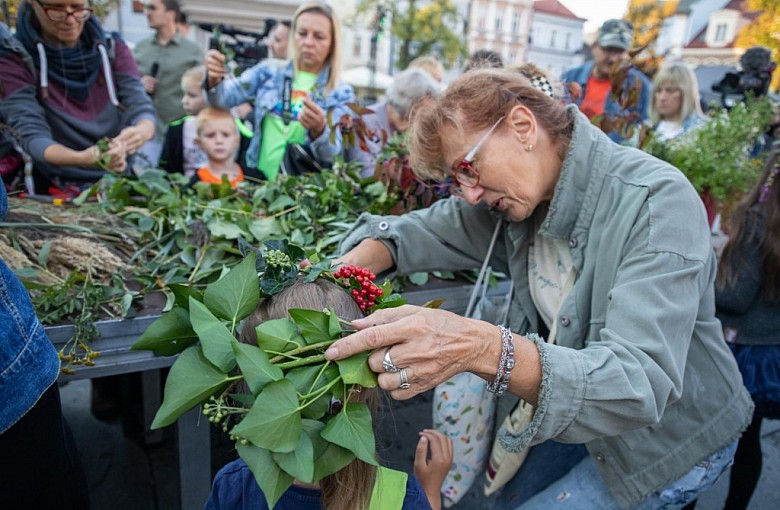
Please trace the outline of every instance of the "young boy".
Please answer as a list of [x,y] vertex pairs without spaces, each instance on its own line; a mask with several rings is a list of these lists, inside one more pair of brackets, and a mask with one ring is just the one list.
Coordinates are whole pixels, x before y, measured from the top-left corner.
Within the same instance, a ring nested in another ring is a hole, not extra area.
[[234,118],[228,111],[209,107],[202,110],[196,117],[196,133],[195,143],[205,154],[207,158],[207,164],[197,169],[191,180],[192,184],[199,181],[215,184],[221,183],[224,175],[234,188],[244,180],[244,173],[241,167],[235,160],[236,153],[240,144],[240,134]]
[[[206,155],[201,148],[196,145],[195,140],[197,136],[197,125],[195,117],[208,105],[202,87],[205,69],[202,65],[188,69],[181,77],[182,101],[182,107],[187,115],[169,124],[159,162],[160,168],[170,173],[182,173],[186,176],[192,177],[198,169],[206,165],[208,160]],[[240,120],[236,119],[236,124],[241,135],[241,142],[236,161],[240,161],[240,156],[245,150],[252,137],[252,133]]]

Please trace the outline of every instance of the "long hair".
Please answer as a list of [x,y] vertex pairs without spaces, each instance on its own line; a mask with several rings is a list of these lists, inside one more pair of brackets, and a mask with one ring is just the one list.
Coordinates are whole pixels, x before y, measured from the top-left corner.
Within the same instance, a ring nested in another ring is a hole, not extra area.
[[[739,248],[744,243],[755,242],[757,235],[761,257],[762,296],[768,300],[780,299],[780,174],[780,148],[776,147],[767,161],[761,177],[758,183],[735,208],[730,220],[729,240],[723,251],[718,269],[717,284],[719,288],[734,286],[740,274],[732,270],[732,265],[739,265],[740,261],[736,260]],[[745,225],[749,214],[755,212],[760,216],[761,231],[752,230],[748,232]]]
[[330,68],[328,80],[325,87],[325,92],[330,92],[339,84],[342,65],[342,27],[339,18],[329,5],[316,1],[305,3],[298,7],[293,17],[291,30],[289,35],[288,56],[295,64],[297,70],[297,48],[295,37],[299,17],[305,13],[315,13],[325,15],[331,22],[331,46],[329,54],[326,61]]
[[649,111],[649,118],[653,125],[654,125],[662,120],[657,109],[656,98],[656,91],[663,86],[668,84],[681,90],[681,105],[680,118],[682,123],[692,113],[701,118],[706,118],[701,108],[697,77],[688,65],[680,62],[667,65],[661,68],[654,78]]
[[[334,283],[319,278],[311,283],[305,283],[300,279],[281,292],[261,301],[255,310],[245,321],[239,340],[244,343],[257,345],[257,340],[255,330],[256,326],[268,320],[283,318],[290,318],[288,310],[292,308],[319,310],[328,307],[332,307],[341,319],[353,320],[363,316],[361,310],[348,292]],[[355,459],[340,471],[326,477],[320,481],[322,507],[327,510],[368,510],[376,474],[376,467],[366,463],[359,459]],[[364,388],[360,394],[361,400],[367,404],[373,413],[377,407],[376,390]]]

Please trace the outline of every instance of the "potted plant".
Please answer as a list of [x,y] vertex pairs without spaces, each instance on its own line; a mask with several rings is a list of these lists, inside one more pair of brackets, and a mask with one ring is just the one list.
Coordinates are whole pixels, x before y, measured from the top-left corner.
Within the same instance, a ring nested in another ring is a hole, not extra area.
[[673,139],[661,140],[651,135],[643,141],[642,148],[647,152],[675,166],[689,179],[704,201],[711,227],[718,210],[728,211],[755,182],[761,171],[761,161],[756,156],[756,149],[772,118],[772,107],[767,97],[740,102],[730,109],[721,108],[710,111],[710,120],[700,127]]

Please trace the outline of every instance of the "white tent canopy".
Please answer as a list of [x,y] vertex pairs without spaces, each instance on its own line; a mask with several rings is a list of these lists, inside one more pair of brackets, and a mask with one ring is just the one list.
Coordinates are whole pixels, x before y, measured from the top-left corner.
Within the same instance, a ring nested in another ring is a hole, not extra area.
[[[360,66],[348,70],[342,73],[341,79],[354,87],[367,88],[371,87],[371,70],[366,66]],[[393,77],[384,73],[377,71],[374,76],[374,88],[381,90],[385,90],[391,86],[393,82]]]

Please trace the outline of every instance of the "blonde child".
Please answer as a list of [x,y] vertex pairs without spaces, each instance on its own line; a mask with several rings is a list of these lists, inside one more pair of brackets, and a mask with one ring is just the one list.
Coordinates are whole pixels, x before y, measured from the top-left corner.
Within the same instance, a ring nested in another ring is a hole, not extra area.
[[234,160],[240,144],[240,134],[234,118],[229,111],[209,107],[202,110],[196,117],[196,133],[195,144],[206,154],[207,164],[197,169],[191,180],[192,185],[199,181],[214,184],[221,184],[223,176],[227,178],[233,188],[245,179],[242,167]]
[[[197,132],[196,116],[208,105],[202,87],[205,70],[204,66],[200,65],[189,69],[183,74],[181,80],[182,98],[181,102],[186,116],[169,124],[159,162],[159,167],[170,173],[182,173],[188,177],[192,177],[198,169],[208,164],[208,160],[204,151],[196,144]],[[240,142],[239,155],[244,152],[253,133],[240,120],[236,119],[236,124],[241,136]],[[237,155],[236,161],[240,160]]]
[[[295,481],[276,504],[274,509],[319,510],[369,510],[373,493],[378,490],[387,496],[382,499],[383,504],[388,504],[389,493],[396,497],[399,510],[441,510],[441,485],[452,464],[452,441],[437,431],[427,429],[420,432],[420,438],[415,452],[414,473],[399,487],[388,485],[384,480],[392,479],[385,470],[356,459],[340,470],[314,484],[306,484]],[[319,279],[308,284],[300,280],[277,294],[262,301],[243,326],[240,341],[244,343],[257,344],[255,329],[260,323],[270,320],[289,317],[287,310],[294,308],[320,310],[331,306],[339,317],[350,320],[362,317],[361,310],[348,292],[330,281]],[[239,459],[222,468],[216,475],[206,510],[268,509],[266,499],[245,462]],[[376,401],[377,389],[363,388],[358,397],[371,406]]]

